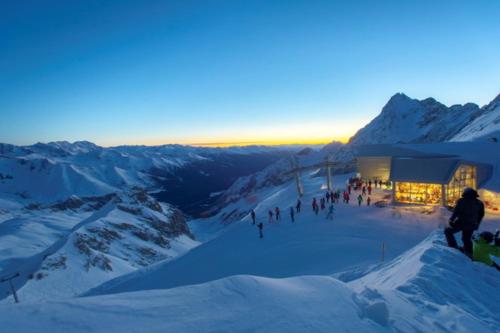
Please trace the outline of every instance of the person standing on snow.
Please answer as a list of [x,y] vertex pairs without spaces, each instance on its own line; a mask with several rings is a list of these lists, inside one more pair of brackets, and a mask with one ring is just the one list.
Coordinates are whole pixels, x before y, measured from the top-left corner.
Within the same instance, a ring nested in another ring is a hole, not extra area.
[[273,214],[272,210],[269,210],[268,213],[269,219],[269,223],[272,223],[273,221]]
[[313,198],[312,205],[313,211],[317,212],[316,211],[317,203],[316,198]]
[[478,229],[481,222],[484,216],[484,205],[478,198],[479,196],[475,190],[471,188],[465,188],[461,198],[457,202],[452,215],[449,221],[449,227],[445,228],[444,232],[449,246],[458,249],[458,245],[454,236],[455,233],[462,232],[463,252],[472,259],[473,253],[472,235],[474,231]]
[[349,184],[347,188],[349,196],[351,194],[352,188],[351,184]]
[[294,221],[295,223],[295,211],[293,207],[290,207],[290,216],[293,224]]
[[361,194],[360,195],[359,194],[357,198],[358,202],[358,206],[362,206],[361,205],[363,201],[363,198]]
[[296,208],[296,212],[299,213],[300,213],[301,207],[301,201],[299,198],[297,201]]
[[256,220],[256,214],[254,210],[252,208],[251,215],[252,221],[255,226]]
[[363,196],[366,195],[366,187],[364,184],[362,187],[362,194]]
[[369,196],[367,199],[367,206],[370,206],[371,202],[371,198]]
[[280,211],[279,207],[275,207],[275,211],[276,221],[280,220]]
[[330,202],[330,193],[331,192],[327,191],[325,196],[326,198],[326,202]]
[[372,189],[371,185],[368,185],[367,189],[368,191],[368,195],[371,195]]
[[333,220],[334,208],[333,204],[330,204],[327,216],[326,218],[332,220]]
[[325,208],[325,198],[321,198],[320,202],[321,208],[321,210],[324,210]]
[[261,221],[258,225],[259,233],[261,240],[263,237],[263,224]]

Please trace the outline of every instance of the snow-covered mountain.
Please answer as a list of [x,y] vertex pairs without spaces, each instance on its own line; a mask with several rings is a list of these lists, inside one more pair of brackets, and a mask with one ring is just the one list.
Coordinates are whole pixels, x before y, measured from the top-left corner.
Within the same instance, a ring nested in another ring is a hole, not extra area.
[[458,133],[450,140],[452,141],[461,141],[486,140],[496,142],[500,142],[500,93],[494,100],[484,107],[483,107],[481,115],[468,124]]
[[392,97],[383,108],[380,114],[367,125],[356,133],[348,142],[352,145],[390,143],[427,143],[448,141],[454,137],[463,128],[483,113],[483,110],[475,104],[471,103],[463,105],[455,105],[448,107],[431,98],[422,100],[412,99],[404,94],[398,93]]
[[[15,282],[17,288],[21,288],[18,295],[25,300],[39,300],[70,297],[77,295],[110,279],[162,260],[169,260],[197,245],[182,213],[169,205],[159,203],[142,189],[135,188],[128,192],[124,192],[97,197],[73,197],[53,205],[32,207],[18,213],[16,217],[0,223],[0,271],[3,277],[19,272],[20,276]],[[5,297],[9,285],[0,284],[0,299]],[[46,220],[40,220],[44,215]]]

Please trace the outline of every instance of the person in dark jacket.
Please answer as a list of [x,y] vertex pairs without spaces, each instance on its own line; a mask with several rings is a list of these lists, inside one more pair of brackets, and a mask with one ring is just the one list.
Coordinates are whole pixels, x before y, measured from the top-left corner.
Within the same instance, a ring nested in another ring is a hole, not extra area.
[[253,224],[255,225],[256,221],[256,214],[254,210],[251,211],[251,216]]
[[301,207],[301,201],[299,198],[297,201],[296,208],[296,212],[299,213],[300,213]]
[[472,258],[473,250],[472,236],[474,231],[478,229],[481,222],[484,216],[484,204],[478,199],[479,195],[473,188],[466,188],[463,192],[462,197],[457,202],[452,215],[449,221],[449,227],[445,228],[444,232],[449,246],[454,248],[458,248],[456,240],[454,236],[455,233],[462,232],[463,250],[466,255]]
[[258,225],[260,239],[261,238],[262,240],[263,236],[263,224],[261,221]]
[[295,222],[295,211],[293,207],[290,207],[290,215],[292,222]]

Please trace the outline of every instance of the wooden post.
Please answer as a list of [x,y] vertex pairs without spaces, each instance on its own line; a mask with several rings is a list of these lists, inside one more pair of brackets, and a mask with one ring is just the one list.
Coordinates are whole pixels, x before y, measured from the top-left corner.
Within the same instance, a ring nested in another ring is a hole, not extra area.
[[382,242],[381,251],[381,261],[383,262],[385,258],[385,242]]
[[294,173],[294,175],[296,183],[297,191],[299,198],[303,196],[304,192],[303,187],[301,183],[300,176],[300,170],[298,166],[298,163],[295,156],[291,156],[290,159],[291,166]]
[[332,191],[333,187],[332,185],[331,168],[331,164],[330,166],[331,159],[329,155],[328,155],[326,160],[326,164],[327,168],[326,167],[327,177],[327,187],[329,191]]
[[0,282],[7,282],[8,280],[10,288],[15,301],[15,303],[19,303],[19,299],[16,292],[14,285],[12,282],[12,280],[20,275],[21,274],[17,273],[15,275],[1,279]]

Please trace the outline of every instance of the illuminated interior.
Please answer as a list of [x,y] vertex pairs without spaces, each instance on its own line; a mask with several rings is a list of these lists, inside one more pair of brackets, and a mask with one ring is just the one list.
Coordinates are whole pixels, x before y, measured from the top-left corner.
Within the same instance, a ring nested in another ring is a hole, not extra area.
[[405,203],[428,204],[441,204],[442,188],[440,184],[416,183],[410,182],[397,182],[395,186],[395,200],[401,202]]
[[458,167],[451,180],[445,187],[446,195],[446,204],[449,206],[454,206],[459,198],[460,198],[463,191],[466,187],[476,188],[476,169],[474,166],[466,165],[462,165]]

